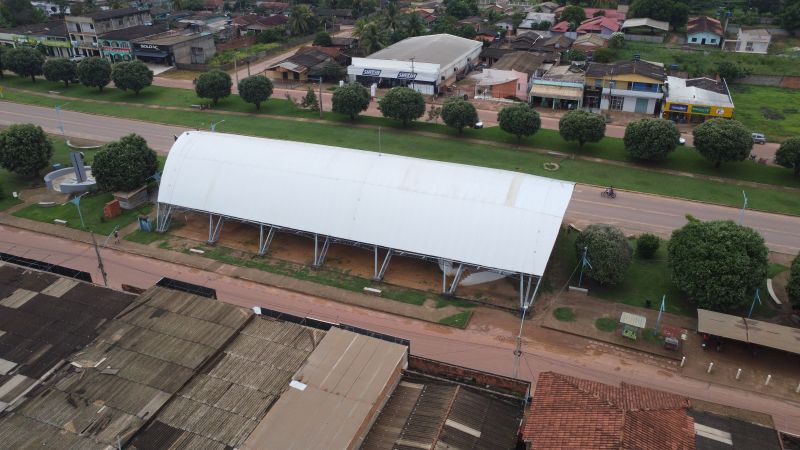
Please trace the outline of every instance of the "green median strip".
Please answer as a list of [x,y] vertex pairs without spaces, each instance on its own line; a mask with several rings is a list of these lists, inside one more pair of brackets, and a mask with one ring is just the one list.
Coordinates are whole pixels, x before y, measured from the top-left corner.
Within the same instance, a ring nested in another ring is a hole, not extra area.
[[[482,145],[453,136],[443,127],[425,123],[417,124],[416,128],[444,130],[441,137],[414,134],[392,127],[381,131],[380,142],[377,129],[344,127],[334,124],[296,121],[247,115],[233,117],[229,116],[217,131],[354,148],[375,151],[379,148],[386,153],[504,169],[595,185],[613,185],[618,188],[740,207],[742,187],[724,182],[712,181],[578,159],[561,161],[559,170],[553,172],[544,170],[543,164],[554,160],[550,156],[514,148]],[[74,111],[169,124],[191,128],[206,127],[213,120],[219,120],[220,116],[208,112],[126,107],[119,105],[74,100],[63,108]],[[762,188],[746,187],[750,208],[772,212],[800,215],[800,195],[793,192]],[[12,91],[5,93],[8,100],[51,107],[54,99],[32,94]],[[470,130],[469,135],[484,138],[500,130]],[[367,123],[381,118],[359,118],[356,123]],[[541,140],[547,137],[551,130],[542,130]],[[568,151],[570,144],[562,143],[562,151]],[[538,136],[531,141],[539,147]],[[602,151],[612,153],[613,149],[609,147]],[[781,170],[777,168],[761,167],[761,169]],[[756,164],[740,163],[756,168]],[[268,104],[279,102],[271,100]]]

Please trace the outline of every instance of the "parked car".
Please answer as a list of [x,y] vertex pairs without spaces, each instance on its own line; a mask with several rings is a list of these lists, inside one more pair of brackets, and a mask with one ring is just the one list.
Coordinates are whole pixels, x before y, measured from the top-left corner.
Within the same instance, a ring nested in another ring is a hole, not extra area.
[[679,145],[685,145],[686,141],[685,138],[681,137],[679,137],[678,142]]
[[473,128],[478,129],[482,129],[484,126],[484,124],[480,121],[478,122],[476,122],[473,126]]
[[759,144],[766,144],[766,139],[764,134],[760,133],[752,133],[751,135],[754,143]]

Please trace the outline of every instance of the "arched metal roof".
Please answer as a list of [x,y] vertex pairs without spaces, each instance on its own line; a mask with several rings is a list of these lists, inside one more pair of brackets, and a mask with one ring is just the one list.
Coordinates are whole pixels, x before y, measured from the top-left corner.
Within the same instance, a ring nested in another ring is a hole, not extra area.
[[541,276],[544,271],[573,191],[574,184],[515,172],[328,146],[217,133],[191,131],[181,135],[171,149],[160,184],[159,203],[260,223],[309,232],[341,239],[506,271]]

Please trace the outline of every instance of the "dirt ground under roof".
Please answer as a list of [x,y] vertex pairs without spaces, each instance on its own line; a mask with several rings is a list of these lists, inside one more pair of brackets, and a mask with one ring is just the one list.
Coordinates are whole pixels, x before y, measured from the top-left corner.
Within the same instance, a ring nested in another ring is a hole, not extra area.
[[[384,278],[385,283],[439,294],[442,289],[442,272],[436,263],[411,257],[393,256]],[[332,244],[329,249],[323,267],[359,277],[370,278],[374,275],[374,253],[364,249],[341,244]],[[458,297],[478,300],[509,308],[518,308],[519,302],[518,280],[506,278],[475,286],[460,286],[456,293]],[[302,265],[311,265],[315,251],[313,241],[309,238],[287,233],[276,233],[268,252],[270,258]],[[218,245],[254,254],[258,252],[259,231],[256,225],[231,220],[225,222]],[[173,235],[204,243],[208,238],[208,216],[189,212],[180,212],[173,217]],[[382,263],[386,252],[379,251],[379,263]],[[463,277],[468,276],[473,270],[466,270]],[[448,277],[448,283],[452,282],[452,277]]]

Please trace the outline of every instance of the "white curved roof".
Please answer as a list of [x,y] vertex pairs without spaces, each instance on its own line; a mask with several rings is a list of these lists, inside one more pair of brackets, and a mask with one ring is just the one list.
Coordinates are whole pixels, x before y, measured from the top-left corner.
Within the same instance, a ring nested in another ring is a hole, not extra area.
[[515,172],[327,146],[208,132],[191,131],[181,135],[170,151],[160,185],[158,201],[176,206],[400,250],[498,269],[542,276],[573,191],[574,184]]

